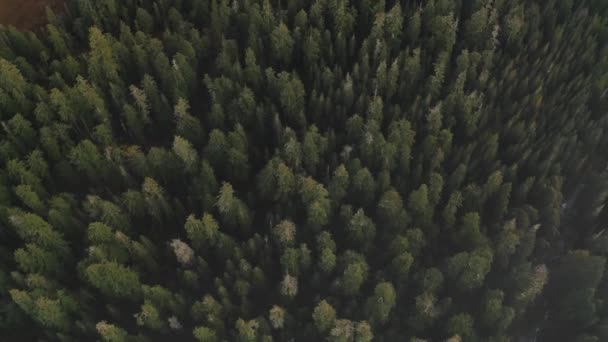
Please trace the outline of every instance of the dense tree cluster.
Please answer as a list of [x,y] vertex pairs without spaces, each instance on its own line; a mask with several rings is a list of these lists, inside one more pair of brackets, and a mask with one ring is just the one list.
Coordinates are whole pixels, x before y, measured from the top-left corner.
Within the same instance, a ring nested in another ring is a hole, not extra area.
[[335,341],[491,341],[608,341],[607,207],[608,91],[608,3],[600,0],[428,0],[284,0],[70,0],[61,16],[48,11],[49,23],[35,32],[22,32],[8,26],[0,29],[0,335],[6,341]]

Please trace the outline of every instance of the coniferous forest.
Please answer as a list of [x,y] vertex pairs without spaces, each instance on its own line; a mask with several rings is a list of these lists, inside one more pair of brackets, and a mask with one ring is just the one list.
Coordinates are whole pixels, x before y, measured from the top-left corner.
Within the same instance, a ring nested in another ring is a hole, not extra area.
[[48,23],[31,31],[0,27],[0,336],[3,341],[153,341],[506,342],[551,341],[608,342],[608,173],[608,1],[598,0],[70,0],[62,12],[47,10]]

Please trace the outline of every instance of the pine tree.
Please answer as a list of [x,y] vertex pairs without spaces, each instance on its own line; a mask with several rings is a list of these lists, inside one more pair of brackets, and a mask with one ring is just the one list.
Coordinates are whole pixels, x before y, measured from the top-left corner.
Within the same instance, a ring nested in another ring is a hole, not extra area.
[[16,12],[11,9],[0,20],[0,86],[0,227],[0,332],[5,340],[116,341],[184,340],[219,341],[325,340],[350,342],[387,341],[508,341],[529,337],[539,341],[608,341],[605,268],[608,185],[605,167],[608,58],[606,54],[608,5],[601,1],[384,1],[234,1],[226,0],[156,1],[72,0],[48,10],[46,20]]
[[140,283],[138,274],[126,267],[115,262],[102,262],[104,263],[92,264],[86,268],[84,274],[88,282],[95,287],[100,290],[102,294],[109,297],[126,298],[132,298],[140,293]]
[[396,292],[392,284],[387,282],[383,282],[376,285],[373,296],[370,297],[367,302],[367,306],[370,317],[370,321],[378,325],[386,323],[392,310],[396,303]]
[[336,312],[334,309],[327,301],[323,300],[317,304],[313,312],[313,319],[318,330],[322,335],[328,332],[334,324],[336,317]]

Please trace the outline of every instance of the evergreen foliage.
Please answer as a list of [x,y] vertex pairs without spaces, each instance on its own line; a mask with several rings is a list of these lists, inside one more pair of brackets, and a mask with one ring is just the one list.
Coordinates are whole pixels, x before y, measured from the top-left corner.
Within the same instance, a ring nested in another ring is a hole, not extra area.
[[154,1],[68,0],[63,14],[48,13],[49,23],[31,33],[0,26],[0,338],[7,341],[345,341],[608,341],[608,236],[608,158],[608,7],[603,0],[520,0],[379,0],[208,0]]

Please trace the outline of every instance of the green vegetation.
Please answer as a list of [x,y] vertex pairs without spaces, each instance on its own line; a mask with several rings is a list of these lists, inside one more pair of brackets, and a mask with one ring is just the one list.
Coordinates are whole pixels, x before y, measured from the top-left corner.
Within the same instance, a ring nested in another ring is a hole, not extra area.
[[71,0],[63,16],[48,12],[48,24],[31,33],[0,26],[0,334],[5,341],[347,341],[484,341],[608,341],[608,235],[604,232],[608,223],[608,114],[608,2],[596,0],[431,0],[427,1],[365,0],[153,0]]

